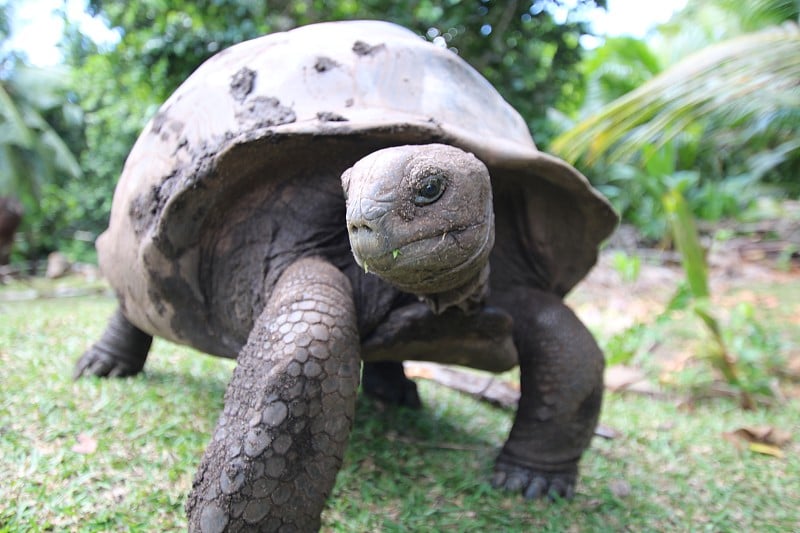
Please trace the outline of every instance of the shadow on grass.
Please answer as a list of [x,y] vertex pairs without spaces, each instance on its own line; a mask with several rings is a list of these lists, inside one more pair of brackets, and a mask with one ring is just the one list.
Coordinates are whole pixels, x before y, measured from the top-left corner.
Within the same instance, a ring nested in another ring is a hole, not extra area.
[[[422,410],[391,407],[359,394],[353,429],[340,473],[323,515],[323,531],[563,531],[577,520],[586,531],[624,524],[616,515],[629,515],[632,503],[619,500],[605,487],[607,473],[590,466],[594,476],[581,482],[575,502],[529,502],[518,495],[492,489],[489,482],[495,458],[510,428],[511,414],[431,383],[421,382],[419,386],[423,404]],[[169,353],[164,353],[149,363],[147,373],[132,380],[129,387],[101,385],[98,389],[112,389],[117,396],[129,390],[136,400],[122,407],[139,420],[123,430],[134,449],[153,448],[152,456],[132,460],[136,469],[174,470],[173,477],[184,479],[182,486],[165,487],[164,496],[174,502],[175,519],[183,520],[181,506],[195,470],[223,406],[223,397],[233,364],[200,355],[181,356],[181,365],[174,366]],[[637,515],[654,517],[660,514],[657,506],[641,503]],[[153,497],[133,493],[130,500],[141,502],[142,509],[154,507]],[[592,451],[588,465],[618,461]],[[164,452],[173,457],[168,463],[159,459]],[[121,467],[126,473],[132,466]]]
[[[369,458],[376,460],[382,457],[377,451],[385,452],[389,461],[395,465],[407,454],[419,456],[428,450],[439,451],[493,453],[497,450],[497,441],[492,442],[487,438],[465,429],[462,424],[469,414],[450,407],[443,409],[437,402],[437,398],[432,398],[419,410],[386,405],[359,392],[354,424],[350,439],[351,458],[357,461]],[[179,391],[183,402],[194,406],[202,405],[210,409],[200,415],[214,423],[221,412],[228,378],[219,372],[214,375],[205,375],[200,372],[162,368],[147,370],[133,379],[140,380],[160,396],[169,395],[171,391]],[[497,409],[497,417],[509,416],[504,412]],[[360,451],[362,456],[351,456]]]
[[[423,408],[419,410],[389,406],[359,394],[354,423],[343,465],[322,522],[333,531],[402,531],[432,528],[439,530],[455,527],[464,532],[465,523],[480,516],[484,525],[498,523],[494,513],[508,514],[502,509],[510,501],[528,507],[518,496],[495,492],[488,483],[494,459],[505,436],[509,422],[508,413],[475,402],[453,392],[422,384]],[[151,389],[180,390],[183,400],[196,406],[203,405],[207,412],[197,413],[208,430],[206,438],[210,438],[216,419],[222,410],[222,400],[227,381],[218,374],[212,376],[162,367],[150,371],[143,378]]]
[[167,390],[180,390],[181,394],[204,401],[217,399],[221,411],[223,405],[222,401],[227,385],[227,379],[220,379],[220,376],[204,376],[182,370],[165,370],[160,368],[143,372],[137,378],[146,382],[149,386],[163,388]]

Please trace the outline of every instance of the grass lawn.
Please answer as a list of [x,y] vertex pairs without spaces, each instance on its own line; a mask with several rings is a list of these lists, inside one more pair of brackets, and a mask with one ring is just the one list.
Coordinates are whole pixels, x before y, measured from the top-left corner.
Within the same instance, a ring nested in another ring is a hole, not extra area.
[[[716,398],[687,404],[673,399],[607,394],[601,423],[619,433],[612,439],[596,438],[582,463],[582,477],[574,502],[550,504],[524,501],[519,496],[495,492],[488,483],[493,460],[511,424],[511,414],[424,380],[419,384],[426,407],[421,411],[385,408],[362,398],[344,465],[322,520],[324,531],[727,531],[800,532],[800,400],[791,398],[781,405],[754,411],[740,411],[734,399]],[[70,379],[74,361],[100,333],[115,304],[109,296],[96,295],[61,299],[0,302],[0,494],[0,532],[45,531],[185,531],[183,505],[195,469],[222,405],[222,395],[234,364],[156,340],[144,375],[122,380]],[[782,449],[782,457],[761,454],[735,445],[723,435],[745,426],[766,425],[792,433],[793,441]]]

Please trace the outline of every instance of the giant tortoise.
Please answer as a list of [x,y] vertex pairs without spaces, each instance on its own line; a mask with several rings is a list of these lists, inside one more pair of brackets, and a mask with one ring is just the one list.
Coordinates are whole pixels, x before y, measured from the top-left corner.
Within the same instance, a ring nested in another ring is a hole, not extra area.
[[201,462],[186,507],[191,531],[314,530],[336,477],[352,425],[361,369],[364,391],[391,403],[418,405],[416,386],[403,373],[402,360],[429,360],[500,372],[519,365],[522,394],[511,433],[496,460],[492,484],[532,497],[573,495],[579,459],[589,444],[601,405],[603,356],[588,330],[561,300],[595,263],[600,242],[612,232],[618,217],[581,174],[561,160],[538,151],[522,118],[483,77],[455,54],[389,22],[355,21],[312,25],[243,42],[215,55],[194,72],[161,107],[132,148],[114,195],[109,227],[97,241],[100,266],[118,296],[119,306],[102,337],[78,361],[75,375],[124,376],[142,371],[153,335],[238,361],[224,398],[224,408]]

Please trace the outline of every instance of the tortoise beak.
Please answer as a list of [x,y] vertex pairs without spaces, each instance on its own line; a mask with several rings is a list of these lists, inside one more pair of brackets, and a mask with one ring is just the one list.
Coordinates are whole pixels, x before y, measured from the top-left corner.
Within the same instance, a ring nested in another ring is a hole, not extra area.
[[384,201],[377,201],[366,198],[361,198],[348,206],[346,218],[351,247],[357,262],[360,266],[364,267],[364,262],[387,254],[389,246],[389,236],[385,231],[381,231],[383,218],[389,213],[392,203]]

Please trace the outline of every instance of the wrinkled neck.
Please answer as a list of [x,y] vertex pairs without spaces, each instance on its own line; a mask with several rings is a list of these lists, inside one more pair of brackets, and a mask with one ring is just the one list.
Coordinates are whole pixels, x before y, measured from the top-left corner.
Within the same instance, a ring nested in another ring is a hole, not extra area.
[[488,260],[479,273],[462,286],[443,292],[434,294],[420,295],[420,300],[424,301],[435,314],[439,314],[452,307],[458,308],[468,314],[475,312],[482,306],[489,294],[489,284],[490,266]]

